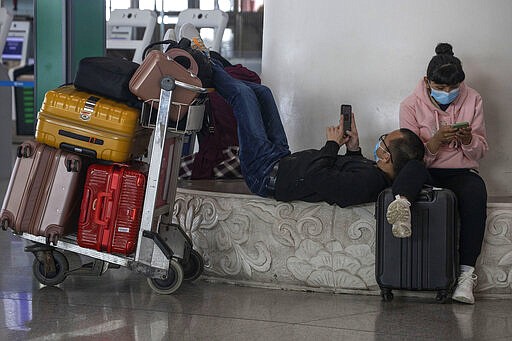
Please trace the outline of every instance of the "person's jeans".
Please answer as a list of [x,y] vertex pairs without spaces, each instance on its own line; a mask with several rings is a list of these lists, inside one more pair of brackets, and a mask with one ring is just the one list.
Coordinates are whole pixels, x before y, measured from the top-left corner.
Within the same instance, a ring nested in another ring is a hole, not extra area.
[[268,196],[266,186],[269,174],[276,163],[282,158],[290,154],[288,143],[275,101],[269,88],[259,84],[235,79],[224,70],[216,61],[212,61],[213,77],[213,85],[218,93],[231,105],[237,122],[238,136],[240,149],[239,154],[242,173],[249,188],[252,192],[261,196]]

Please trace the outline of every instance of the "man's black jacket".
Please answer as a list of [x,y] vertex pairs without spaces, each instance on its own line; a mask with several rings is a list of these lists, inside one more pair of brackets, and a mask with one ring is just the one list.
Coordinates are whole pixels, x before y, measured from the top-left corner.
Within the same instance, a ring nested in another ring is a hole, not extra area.
[[384,172],[377,167],[375,162],[363,157],[360,151],[354,152],[348,152],[344,155],[338,155],[340,147],[335,141],[327,141],[324,147],[319,150],[312,149],[294,153],[280,160],[277,176],[275,194],[276,200],[285,201],[300,200],[310,202],[317,202],[322,201],[342,207],[376,201],[379,193],[384,189],[391,186],[391,181]]

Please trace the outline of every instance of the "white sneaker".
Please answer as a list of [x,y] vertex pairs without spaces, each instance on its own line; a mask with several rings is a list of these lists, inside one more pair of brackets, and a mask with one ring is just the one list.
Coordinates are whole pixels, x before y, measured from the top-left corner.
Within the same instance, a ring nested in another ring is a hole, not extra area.
[[191,47],[200,51],[209,56],[209,51],[204,42],[200,36],[199,32],[194,25],[190,23],[185,23],[180,29],[179,35],[180,39],[182,38],[186,38],[190,40],[191,42]]
[[411,223],[410,202],[406,198],[396,195],[394,201],[389,204],[386,215],[387,220],[392,226],[392,233],[395,237],[399,238],[403,238],[410,237],[412,233],[411,228]]
[[452,296],[453,300],[469,304],[474,304],[475,302],[473,291],[476,285],[477,281],[477,275],[473,273],[473,270],[469,270],[471,271],[462,272],[458,279],[456,288]]

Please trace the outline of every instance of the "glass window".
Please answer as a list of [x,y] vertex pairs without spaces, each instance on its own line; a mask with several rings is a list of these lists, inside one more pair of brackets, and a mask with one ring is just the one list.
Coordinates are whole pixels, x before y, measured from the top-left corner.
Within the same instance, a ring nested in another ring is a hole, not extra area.
[[234,1],[232,0],[220,0],[218,1],[219,9],[223,11],[228,12],[234,11]]
[[[263,8],[264,0],[184,0],[106,0],[107,11],[106,13],[107,21],[111,10],[130,8],[131,4],[138,3],[140,9],[147,9],[157,11],[157,20],[159,33],[155,32],[155,39],[158,39],[157,35],[162,36],[167,29],[173,28],[177,22],[179,13],[188,8],[189,5],[193,7],[197,6],[203,10],[212,10],[216,8],[228,13],[230,19],[224,33],[221,45],[221,53],[233,63],[251,64],[256,72],[260,67],[259,62],[261,59],[263,16]],[[213,29],[209,28],[201,28],[200,33],[207,46],[213,39]]]
[[126,9],[131,7],[131,1],[129,0],[108,0],[110,1],[106,1],[107,10],[110,9],[110,10],[119,9]]
[[155,5],[155,0],[139,0],[139,8],[142,9],[148,9],[152,10],[155,9],[156,3]]
[[200,9],[205,10],[213,10],[215,7],[215,1],[213,0],[201,0],[200,3]]
[[239,4],[240,6],[240,12],[256,12],[260,11],[262,6],[263,6],[263,0],[240,0]]
[[[163,1],[163,9],[165,12],[172,11],[180,11],[184,10],[188,8],[188,0],[170,0],[172,1],[167,0],[161,1],[162,0],[156,0],[156,10],[161,12],[162,8],[162,3]],[[151,4],[150,10],[154,8],[155,1],[147,0],[143,1]],[[139,0],[139,7],[142,8],[142,3],[144,2]]]
[[110,17],[110,13],[112,10],[119,9],[127,9],[131,7],[130,4],[130,0],[107,0],[106,2],[105,0],[106,8],[106,20],[108,21]]

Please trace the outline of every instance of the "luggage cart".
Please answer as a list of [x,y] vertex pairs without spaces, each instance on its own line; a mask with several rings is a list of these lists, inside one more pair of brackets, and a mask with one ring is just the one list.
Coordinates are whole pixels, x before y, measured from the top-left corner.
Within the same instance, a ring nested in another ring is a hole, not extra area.
[[[135,253],[126,257],[81,247],[77,244],[76,235],[63,236],[53,245],[49,244],[45,237],[22,233],[20,237],[37,243],[26,247],[25,251],[34,253],[35,258],[33,264],[33,274],[40,283],[47,285],[56,285],[64,281],[67,276],[73,274],[90,274],[100,276],[109,268],[125,267],[146,276],[149,286],[158,294],[171,294],[181,286],[183,280],[194,280],[200,276],[204,268],[204,262],[202,256],[192,248],[192,240],[180,226],[172,223],[172,217],[184,134],[199,130],[202,125],[205,96],[200,96],[191,106],[172,102],[172,93],[176,86],[205,95],[206,89],[178,81],[166,75],[160,82],[161,89],[159,100],[145,101],[141,113],[141,126],[155,130],[150,146],[149,167],[140,229]],[[181,112],[188,108],[186,123],[183,127],[184,120],[168,124],[170,105],[178,105]],[[82,265],[79,255],[90,257],[93,261]]]

